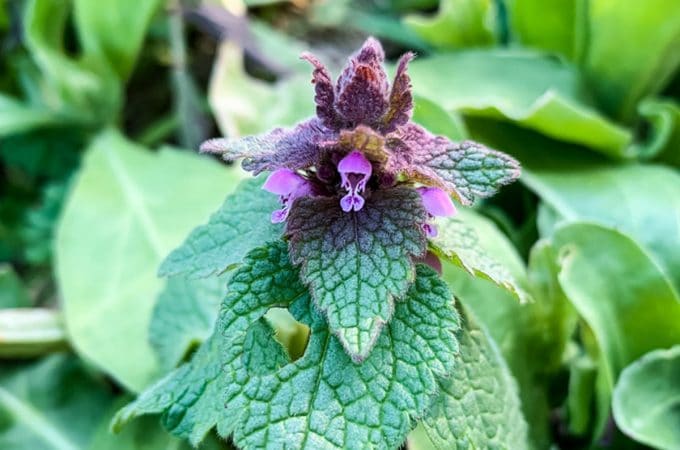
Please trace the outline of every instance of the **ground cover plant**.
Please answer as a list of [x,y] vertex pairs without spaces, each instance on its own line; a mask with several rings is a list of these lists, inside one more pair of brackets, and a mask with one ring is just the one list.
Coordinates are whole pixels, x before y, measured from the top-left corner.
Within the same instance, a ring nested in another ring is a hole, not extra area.
[[0,4],[0,449],[313,448],[504,449],[680,449],[680,174],[680,52],[680,8],[676,1],[572,0],[263,1],[167,2],[159,1],[24,0]]

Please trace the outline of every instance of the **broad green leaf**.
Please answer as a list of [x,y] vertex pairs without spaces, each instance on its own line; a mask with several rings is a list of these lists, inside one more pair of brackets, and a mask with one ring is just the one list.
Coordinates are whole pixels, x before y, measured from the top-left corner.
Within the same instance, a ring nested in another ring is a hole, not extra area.
[[496,345],[483,328],[479,326],[469,312],[462,312],[462,327],[457,335],[460,347],[453,370],[449,378],[441,381],[441,391],[437,399],[430,408],[423,422],[423,427],[435,448],[456,450],[473,448],[486,449],[528,450],[527,425],[522,415],[517,386]]
[[438,13],[431,17],[412,15],[406,17],[403,22],[425,41],[437,48],[446,49],[452,49],[492,45],[496,40],[495,32],[497,11],[495,3],[491,0],[440,0]]
[[630,121],[635,112],[638,101],[646,96],[658,93],[672,77],[680,63],[680,54],[677,50],[680,45],[680,4],[675,0],[648,0],[644,2],[607,0],[588,0],[585,13],[588,18],[588,36],[587,47],[581,63],[585,77],[601,105],[607,113],[625,121]]
[[0,358],[16,358],[33,357],[67,348],[66,335],[60,315],[55,311],[42,308],[14,308],[14,309],[0,309]]
[[[116,434],[112,433],[109,427],[111,419],[117,410],[130,400],[126,397],[120,397],[107,409],[86,450],[191,450],[192,448],[189,443],[181,441],[171,435],[161,427],[158,421],[158,417],[152,416],[144,417],[132,424],[121,432]],[[220,448],[215,439],[206,441],[206,445],[201,446],[201,450],[216,450]]]
[[680,382],[680,344],[668,349],[649,352],[624,369],[615,388],[613,400],[613,412],[617,425],[628,435],[638,441],[656,448],[667,450],[680,448]]
[[[404,441],[414,422],[423,417],[438,391],[437,383],[450,373],[457,346],[454,333],[458,326],[457,315],[453,309],[450,294],[435,272],[420,265],[417,278],[405,300],[397,303],[394,317],[380,337],[374,349],[363,364],[357,365],[352,362],[336,339],[329,334],[324,318],[314,310],[309,299],[298,299],[292,310],[297,319],[309,324],[313,332],[304,356],[275,373],[251,380],[243,391],[245,395],[234,397],[226,404],[243,408],[244,412],[235,431],[234,440],[237,446],[244,448],[280,447],[284,445],[302,449],[332,449],[369,447],[377,449],[396,448]],[[261,414],[267,415],[264,423]],[[263,411],[260,405],[267,405]]]
[[[287,362],[282,347],[272,338],[272,331],[263,320],[258,321],[271,307],[282,305],[286,306],[300,296],[307,295],[306,290],[300,283],[298,273],[288,263],[288,253],[285,243],[279,242],[250,251],[244,262],[233,274],[229,282],[229,292],[223,302],[219,320],[211,337],[201,345],[189,363],[184,364],[141,394],[135,401],[120,411],[114,421],[113,429],[119,429],[134,417],[151,413],[161,413],[164,426],[175,435],[189,439],[194,444],[200,443],[211,428],[216,426],[220,435],[226,437],[231,433],[240,412],[234,408],[224,408],[226,388],[239,388],[247,379],[251,371],[244,367],[249,358],[260,358],[264,368],[283,365]],[[261,341],[265,344],[253,347]]]
[[[137,415],[163,412],[163,422],[173,433],[197,443],[214,425],[222,437],[233,433],[234,442],[241,448],[268,448],[333,449],[361,447],[370,443],[373,448],[394,448],[404,440],[414,421],[423,416],[437,392],[437,381],[450,372],[457,346],[455,338],[458,322],[450,294],[435,272],[422,266],[418,268],[418,276],[405,300],[397,304],[394,318],[381,335],[373,351],[361,366],[353,363],[336,338],[330,334],[324,318],[312,305],[307,290],[299,281],[297,271],[287,263],[286,245],[279,244],[268,249],[259,249],[234,273],[216,332],[198,351],[191,362],[179,368],[120,412],[113,425],[117,428]],[[303,356],[289,363],[284,352],[260,317],[272,304],[285,304],[293,301],[291,311],[296,319],[311,326],[311,337]],[[197,390],[186,391],[188,385],[198,386]],[[268,255],[264,260],[260,253]]]
[[482,234],[494,233],[487,228],[493,225],[466,209],[460,211],[456,218],[445,218],[436,220],[438,235],[430,240],[430,245],[439,256],[445,258],[464,269],[472,275],[487,279],[510,292],[520,301],[529,301],[528,295],[513,276],[509,269],[489,255],[482,247],[479,236],[476,230],[482,228]]
[[331,332],[335,334],[353,360],[362,361],[369,355],[383,327],[392,317],[395,301],[403,297],[416,274],[412,256],[420,256],[425,252],[426,242],[421,226],[426,217],[418,193],[412,188],[396,187],[388,190],[374,192],[359,212],[343,213],[337,197],[311,197],[298,199],[288,218],[286,233],[290,240],[291,261],[301,267],[301,279],[309,287],[314,302],[326,316]]
[[527,51],[493,49],[495,50],[471,50],[448,54],[440,54],[414,61],[409,69],[415,94],[437,103],[447,111],[461,111],[467,115],[508,120],[560,140],[581,144],[607,155],[618,157],[629,157],[627,146],[632,138],[630,132],[603,117],[583,100],[576,72],[573,68],[553,58]]
[[463,122],[459,114],[455,112],[447,111],[440,107],[437,103],[422,97],[416,97],[414,100],[414,107],[412,120],[416,123],[421,125],[430,132],[437,135],[443,135],[454,141],[464,140],[467,136],[467,131]]
[[290,126],[314,114],[314,104],[309,81],[311,77],[311,69],[307,72],[290,74],[286,79],[273,84],[250,77],[245,73],[242,51],[232,44],[226,42],[219,49],[210,83],[208,98],[220,128],[224,135],[234,137],[257,134],[278,126]]
[[643,155],[648,158],[653,158],[680,168],[680,104],[674,100],[650,98],[640,102],[638,109],[639,114],[646,120],[650,128],[647,139],[633,145],[637,148],[632,153]]
[[280,207],[277,196],[265,191],[261,187],[264,182],[264,175],[256,178],[243,181],[225,201],[218,211],[211,216],[207,224],[196,227],[180,247],[174,250],[163,262],[159,271],[160,276],[177,275],[186,275],[192,278],[205,277],[221,273],[238,263],[249,250],[265,242],[279,238],[283,229],[281,225],[271,223],[271,213]]
[[121,0],[102,2],[95,0],[73,0],[74,20],[85,59],[99,61],[107,65],[115,71],[120,79],[124,81],[129,77],[147,31],[150,22],[153,15],[163,3],[161,0]]
[[544,0],[511,0],[507,2],[510,29],[513,39],[525,46],[545,50],[559,54],[572,61],[576,60],[581,51],[585,30],[582,18],[585,2],[581,0],[555,0],[548,2]]
[[525,165],[522,181],[533,190],[559,214],[562,222],[589,221],[615,228],[627,234],[641,244],[659,266],[663,274],[674,283],[676,291],[680,291],[680,242],[677,238],[680,234],[680,222],[676,213],[680,210],[680,175],[667,167],[651,165],[632,165],[614,166],[606,164],[567,164],[552,163],[544,165]]
[[238,176],[233,172],[211,161],[188,153],[165,149],[155,154],[131,143],[113,131],[106,131],[95,140],[87,151],[82,167],[67,201],[57,230],[56,247],[56,270],[68,331],[75,349],[84,357],[104,370],[129,389],[138,390],[146,385],[157,369],[148,337],[148,327],[155,299],[162,288],[162,282],[156,276],[156,268],[171,249],[177,246],[193,226],[207,216],[233,187]]
[[550,408],[547,396],[550,375],[559,369],[567,343],[575,324],[575,317],[557,282],[554,250],[544,242],[532,250],[529,273],[512,244],[492,222],[467,210],[465,214],[467,224],[472,227],[479,236],[479,242],[482,249],[509,270],[515,280],[532,294],[533,301],[526,303],[517,303],[510,292],[483,278],[472,277],[463,269],[449,262],[444,262],[444,278],[464,305],[472,310],[498,344],[513,374],[519,383],[524,415],[531,424],[530,433],[532,444],[538,448],[543,448],[550,443],[550,435],[548,419]]
[[595,433],[600,433],[608,414],[612,389],[622,369],[647,352],[657,348],[671,346],[680,342],[680,301],[672,285],[662,274],[661,269],[645,251],[634,241],[619,231],[594,224],[576,223],[558,229],[553,238],[555,247],[560,257],[559,282],[569,300],[592,331],[599,349],[600,358],[598,376],[598,420]]
[[83,450],[89,442],[98,424],[112,399],[104,380],[99,380],[84,371],[79,361],[65,354],[51,356],[31,364],[4,365],[0,377],[0,448],[15,450]]
[[218,308],[226,293],[226,281],[216,277],[198,280],[188,280],[182,277],[173,277],[168,280],[164,289],[159,296],[151,318],[149,334],[150,343],[155,351],[161,370],[168,371],[178,365],[191,350],[199,345],[209,337],[216,319]]
[[27,291],[21,280],[15,272],[11,265],[7,264],[0,264],[0,309],[9,308],[14,308],[27,307],[31,305],[31,301]]

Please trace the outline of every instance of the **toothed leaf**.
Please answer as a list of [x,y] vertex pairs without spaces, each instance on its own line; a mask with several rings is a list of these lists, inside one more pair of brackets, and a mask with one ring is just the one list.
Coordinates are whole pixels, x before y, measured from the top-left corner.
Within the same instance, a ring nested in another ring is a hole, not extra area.
[[461,329],[458,335],[460,350],[455,366],[450,378],[441,382],[441,393],[432,406],[428,415],[423,422],[423,426],[434,448],[458,450],[469,449],[528,450],[526,422],[522,416],[516,383],[501,356],[495,344],[484,330],[475,321],[468,311],[461,312]]
[[[133,418],[145,414],[162,413],[162,422],[174,434],[198,444],[214,425],[223,438],[233,433],[234,442],[241,448],[341,449],[367,446],[378,449],[394,448],[401,444],[415,421],[422,418],[438,392],[438,384],[451,372],[458,349],[456,338],[459,322],[450,292],[434,271],[424,266],[418,266],[416,279],[403,301],[397,303],[394,318],[380,336],[373,351],[362,365],[353,363],[336,338],[329,333],[325,319],[316,309],[292,266],[285,264],[285,249],[280,245],[254,251],[233,276],[215,333],[199,349],[190,362],[175,370],[118,413],[113,425],[116,430]],[[310,326],[311,336],[303,357],[289,364],[285,353],[261,318],[268,306],[290,302],[294,298],[291,310],[296,319]]]
[[521,302],[528,301],[529,295],[519,284],[515,278],[507,268],[484,251],[476,231],[463,220],[452,218],[438,218],[436,224],[438,231],[438,235],[430,240],[430,244],[435,253],[441,257],[445,258],[464,269],[472,275],[486,279],[507,290],[515,296]]
[[356,361],[363,360],[370,352],[384,324],[390,320],[394,309],[394,300],[403,297],[415,274],[411,257],[424,254],[426,243],[421,224],[427,220],[418,194],[414,189],[397,187],[392,189],[374,192],[360,211],[346,213],[341,210],[338,198],[320,197],[303,198],[296,202],[288,219],[286,233],[290,240],[291,257],[293,264],[300,265],[302,281],[309,286],[315,303],[327,317],[330,329],[338,338],[350,356]]
[[[135,401],[120,411],[114,419],[113,428],[118,429],[135,417],[145,414],[162,413],[162,422],[169,431],[196,444],[202,440],[210,429],[216,425],[221,436],[228,436],[232,431],[240,412],[232,408],[225,408],[225,393],[227,388],[240,389],[251,372],[273,369],[286,363],[285,352],[275,340],[265,338],[271,331],[265,323],[258,321],[270,307],[287,304],[306,292],[305,288],[300,284],[298,274],[289,264],[286,246],[281,241],[251,251],[229,281],[229,292],[223,302],[217,326],[211,337],[200,346],[190,362],[181,366],[141,394]],[[260,362],[268,362],[267,368]]]
[[232,396],[227,402],[227,408],[239,407],[244,412],[234,435],[235,444],[242,448],[283,448],[316,450],[356,448],[395,449],[403,442],[416,420],[422,418],[438,391],[437,382],[450,373],[457,348],[454,334],[458,327],[458,320],[449,291],[433,270],[420,265],[416,281],[403,301],[397,303],[394,318],[380,336],[373,351],[362,365],[354,364],[343,350],[337,339],[330,334],[324,319],[305,297],[293,304],[292,311],[298,320],[309,324],[312,332],[309,344],[302,358],[276,372],[260,378],[252,378],[239,396]]
[[270,217],[272,211],[280,207],[275,196],[261,189],[265,177],[256,177],[242,182],[232,195],[228,196],[221,208],[209,218],[209,222],[194,229],[182,245],[173,251],[163,262],[159,271],[160,276],[186,275],[190,278],[199,278],[221,273],[234,264],[238,264],[249,250],[265,242],[278,238],[282,232],[281,225],[271,223]]

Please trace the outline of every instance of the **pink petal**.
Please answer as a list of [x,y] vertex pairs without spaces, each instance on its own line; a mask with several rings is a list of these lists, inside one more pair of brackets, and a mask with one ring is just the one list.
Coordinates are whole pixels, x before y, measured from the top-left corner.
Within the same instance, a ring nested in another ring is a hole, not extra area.
[[350,173],[361,174],[367,176],[364,178],[369,178],[372,172],[372,167],[370,161],[368,161],[360,151],[353,151],[347,155],[339,162],[337,167],[339,172],[342,174]]
[[350,193],[341,198],[340,204],[344,212],[350,212],[351,210],[358,211],[362,209],[365,203],[364,198],[358,195],[354,195]]
[[295,191],[305,180],[295,172],[288,169],[278,169],[271,173],[265,182],[262,188],[272,193],[283,196],[287,195]]
[[421,187],[417,189],[421,196],[423,205],[428,213],[433,216],[442,216],[442,217],[455,215],[457,211],[449,195],[442,189],[431,187]]

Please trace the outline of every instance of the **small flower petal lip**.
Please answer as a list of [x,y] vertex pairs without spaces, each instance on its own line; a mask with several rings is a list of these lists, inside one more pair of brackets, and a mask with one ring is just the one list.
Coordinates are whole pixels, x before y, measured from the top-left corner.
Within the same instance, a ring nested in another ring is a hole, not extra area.
[[[421,196],[421,200],[429,218],[438,217],[447,217],[455,215],[457,211],[449,195],[444,190],[434,187],[419,187],[417,190]],[[438,232],[436,226],[430,223],[423,223],[423,229],[428,237],[433,238],[437,236]]]
[[372,165],[364,156],[360,151],[352,151],[338,163],[337,169],[341,177],[341,187],[349,192],[339,201],[344,212],[348,212],[352,210],[358,211],[363,207],[365,200],[360,194],[364,192],[366,185],[372,174]]
[[[471,141],[456,143],[443,136],[434,135],[412,121],[413,103],[408,65],[415,55],[409,51],[397,61],[396,73],[391,85],[383,67],[384,51],[376,39],[369,37],[358,51],[352,55],[335,83],[326,67],[313,54],[305,53],[300,57],[313,65],[312,80],[315,93],[316,115],[290,129],[277,128],[265,134],[237,139],[212,139],[201,145],[201,151],[219,153],[228,162],[243,157],[243,168],[256,174],[267,171],[273,172],[263,188],[280,196],[283,207],[272,215],[272,221],[285,222],[296,198],[309,195],[337,197],[340,209],[349,214],[361,213],[374,191],[390,189],[397,185],[420,186],[422,205],[403,205],[403,208],[422,207],[424,218],[456,214],[450,196],[467,206],[476,199],[493,195],[498,188],[515,180],[520,175],[519,164],[513,158]],[[424,223],[423,228],[428,236],[436,235],[435,225]]]
[[278,195],[282,204],[283,208],[272,213],[271,219],[273,223],[280,223],[285,221],[288,215],[293,202],[300,197],[310,195],[312,191],[310,183],[300,175],[288,169],[278,169],[270,174],[263,186],[263,189]]

